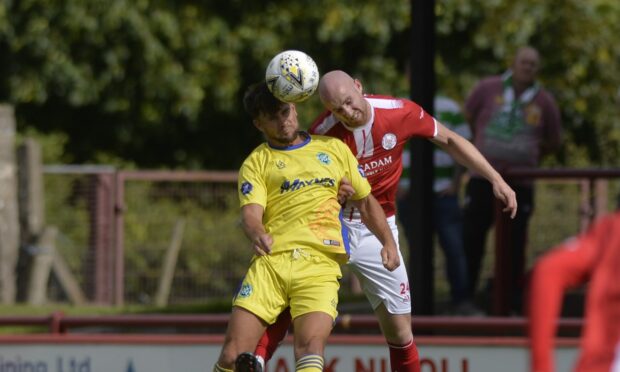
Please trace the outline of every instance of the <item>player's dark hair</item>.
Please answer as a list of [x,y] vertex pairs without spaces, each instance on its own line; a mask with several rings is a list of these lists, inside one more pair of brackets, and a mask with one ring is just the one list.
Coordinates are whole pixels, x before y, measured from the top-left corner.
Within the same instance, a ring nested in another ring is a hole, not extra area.
[[259,116],[261,112],[267,115],[273,115],[277,113],[283,105],[287,103],[277,100],[269,90],[265,82],[261,81],[252,85],[246,90],[243,101],[246,112],[254,119],[255,119]]

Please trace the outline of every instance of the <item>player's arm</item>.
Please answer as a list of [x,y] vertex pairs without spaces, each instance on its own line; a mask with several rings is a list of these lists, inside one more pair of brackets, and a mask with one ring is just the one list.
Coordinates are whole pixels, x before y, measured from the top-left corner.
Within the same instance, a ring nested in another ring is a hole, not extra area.
[[610,234],[610,219],[604,219],[597,222],[584,234],[561,245],[538,260],[534,267],[530,282],[530,292],[528,304],[529,329],[532,371],[539,372],[554,371],[553,358],[553,341],[557,328],[556,320],[560,313],[564,292],[568,289],[579,285],[587,281],[590,277],[600,252]]
[[258,204],[246,204],[241,209],[242,227],[245,234],[252,243],[252,247],[257,255],[265,255],[270,253],[273,242],[273,238],[266,232],[262,221],[264,210],[262,206]]
[[[383,246],[381,252],[382,262],[385,268],[391,271],[395,270],[400,264],[397,245],[395,241],[383,210],[379,203],[371,193],[371,188],[362,169],[349,148],[342,141],[338,140],[333,142],[341,151],[343,166],[346,175],[341,179],[341,190],[343,184],[350,182],[352,188],[355,192],[351,197],[355,207],[360,210],[362,220],[372,233],[376,236]],[[347,174],[350,178],[346,178]]]
[[485,178],[492,184],[495,197],[499,199],[504,203],[505,207],[502,211],[510,213],[511,218],[515,217],[517,210],[516,194],[500,175],[489,163],[473,144],[468,140],[437,122],[437,135],[430,140],[452,156],[457,162]]
[[395,270],[400,264],[400,259],[398,253],[398,249],[385,215],[384,211],[379,203],[372,194],[368,194],[367,196],[361,199],[353,201],[354,206],[360,210],[362,221],[377,238],[382,243],[383,247],[381,251],[382,260],[384,267],[390,271]]
[[528,304],[528,328],[530,339],[532,372],[551,372],[555,370],[553,360],[554,339],[557,329],[557,321],[561,308],[564,293],[567,289],[580,283],[586,278],[583,274],[585,261],[579,251],[584,248],[572,249],[564,249],[560,248],[553,251],[538,261],[533,271],[530,284],[530,294]]

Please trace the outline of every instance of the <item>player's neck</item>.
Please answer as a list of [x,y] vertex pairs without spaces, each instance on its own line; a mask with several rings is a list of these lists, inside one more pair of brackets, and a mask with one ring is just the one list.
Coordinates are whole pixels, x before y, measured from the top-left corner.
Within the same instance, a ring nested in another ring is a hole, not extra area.
[[295,137],[289,141],[283,141],[276,139],[270,138],[272,139],[268,139],[268,142],[271,147],[280,148],[284,148],[298,145],[304,142],[307,138],[307,133],[300,131],[298,131]]
[[368,122],[372,119],[373,113],[373,108],[368,100],[364,99],[365,103],[364,118],[364,125],[368,124]]

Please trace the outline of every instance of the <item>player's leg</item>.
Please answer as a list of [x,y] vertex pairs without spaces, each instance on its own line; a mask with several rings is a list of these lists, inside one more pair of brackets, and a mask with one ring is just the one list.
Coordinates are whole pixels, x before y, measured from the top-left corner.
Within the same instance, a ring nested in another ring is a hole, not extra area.
[[267,324],[261,319],[246,309],[234,306],[232,312],[228,325],[224,343],[217,363],[214,369],[215,372],[226,371],[232,371],[233,366],[237,357],[240,353],[254,350],[256,344],[261,336],[264,332]]
[[[390,290],[386,290],[387,286],[367,286],[373,289],[369,291],[365,290],[366,295],[371,301],[376,303],[377,299],[383,300],[374,309],[375,314],[379,322],[383,334],[389,347],[391,371],[406,372],[420,372],[420,363],[418,350],[414,341],[411,322],[411,312],[409,304],[403,304],[400,300],[401,296],[400,292],[396,293]],[[406,272],[396,276],[398,282],[407,283],[406,271],[402,270]],[[386,282],[385,277],[381,281]],[[398,288],[402,288],[399,284]],[[367,278],[365,280],[367,284]]]
[[413,338],[411,323],[411,313],[401,314],[392,314],[387,310],[386,306],[382,303],[374,310],[380,325],[383,334],[389,347],[391,370],[401,372],[420,372],[420,367],[419,354]]
[[325,345],[328,337],[331,332],[334,320],[331,315],[320,311],[316,311],[299,316],[294,321],[295,332],[294,337],[294,344],[296,364],[295,372],[315,372],[323,371],[324,361],[323,357]]
[[323,372],[323,353],[327,339],[332,329],[337,312],[339,281],[342,275],[339,263],[335,255],[329,255],[310,249],[293,256],[293,267],[291,285],[289,292],[290,300],[290,309],[295,331],[294,336],[294,344],[296,363],[296,372]]
[[271,359],[277,348],[285,337],[292,322],[290,311],[288,308],[283,312],[282,312],[274,324],[271,324],[267,329],[259,341],[254,354],[262,367]]
[[[400,252],[401,265],[395,270],[391,272],[384,268],[381,259],[379,252],[382,246],[373,234],[362,224],[347,224],[351,237],[351,253],[349,265],[360,281],[365,294],[375,312],[390,350],[391,371],[408,372],[420,370],[418,351],[413,339],[413,335],[411,327],[411,310],[409,284],[405,264]],[[398,236],[398,231],[394,217],[389,217],[388,222],[396,240]]]
[[287,286],[286,279],[279,274],[290,271],[290,260],[288,254],[273,254],[254,258],[248,271],[233,302],[233,310],[230,318],[224,345],[216,366],[215,371],[230,370],[239,354],[246,352],[253,352],[260,338],[264,333],[267,326],[275,321],[277,317],[287,306],[287,294],[282,290]]

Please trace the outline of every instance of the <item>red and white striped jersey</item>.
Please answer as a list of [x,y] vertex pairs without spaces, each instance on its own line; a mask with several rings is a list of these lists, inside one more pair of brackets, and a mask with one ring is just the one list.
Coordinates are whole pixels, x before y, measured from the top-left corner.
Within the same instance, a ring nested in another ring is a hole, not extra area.
[[[366,99],[372,107],[372,116],[368,123],[363,126],[355,128],[347,127],[342,123],[329,111],[322,113],[309,129],[310,133],[332,136],[340,139],[346,143],[358,160],[372,187],[372,193],[383,208],[387,217],[394,215],[397,188],[402,171],[402,157],[403,149],[408,140],[413,137],[432,138],[437,135],[437,124],[434,118],[423,110],[418,104],[406,99],[375,95],[365,95]],[[360,218],[359,211],[347,205],[343,214],[345,218],[351,220]]]

